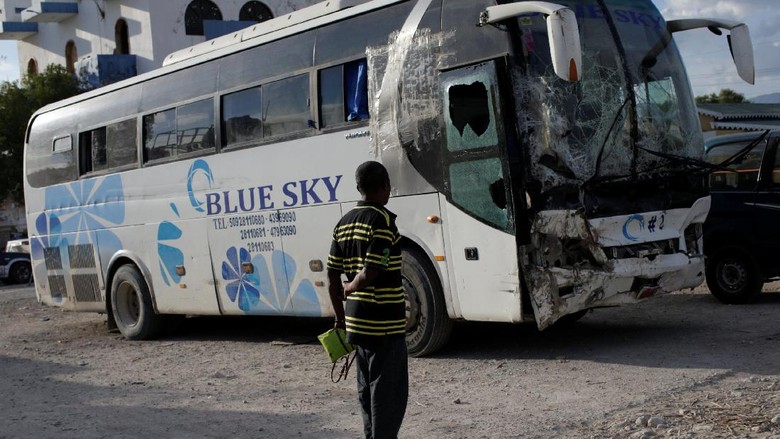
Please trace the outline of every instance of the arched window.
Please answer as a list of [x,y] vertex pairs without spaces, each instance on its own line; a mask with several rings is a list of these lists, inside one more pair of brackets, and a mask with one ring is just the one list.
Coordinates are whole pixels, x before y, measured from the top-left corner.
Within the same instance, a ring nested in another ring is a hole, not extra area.
[[126,21],[123,19],[118,19],[115,25],[115,41],[116,45],[115,54],[130,54],[129,37],[128,27]]
[[74,74],[75,72],[75,64],[77,60],[77,51],[75,43],[71,40],[67,42],[65,50],[66,67],[67,72]]
[[273,18],[273,15],[270,9],[262,2],[252,0],[254,1],[249,1],[243,5],[239,13],[239,20],[244,21],[253,21],[262,22]]
[[36,61],[36,60],[31,58],[28,62],[27,67],[27,75],[30,76],[34,76],[38,74],[38,65]]
[[222,20],[222,15],[217,5],[208,0],[193,0],[187,7],[185,14],[185,33],[188,35],[204,35],[203,20]]

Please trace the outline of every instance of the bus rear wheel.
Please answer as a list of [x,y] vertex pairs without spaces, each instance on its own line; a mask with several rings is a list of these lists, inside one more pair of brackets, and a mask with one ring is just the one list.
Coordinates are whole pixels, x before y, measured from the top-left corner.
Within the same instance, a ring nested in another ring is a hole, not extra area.
[[119,268],[114,277],[111,288],[111,308],[117,327],[123,336],[130,340],[143,340],[152,339],[159,335],[163,327],[163,318],[154,312],[148,287],[143,277],[137,268],[128,264]]
[[427,258],[422,257],[418,252],[407,249],[403,249],[402,281],[405,293],[407,322],[406,329],[406,342],[409,355],[416,357],[428,355],[442,348],[448,341],[452,328],[452,322],[448,315],[442,289],[436,273]]

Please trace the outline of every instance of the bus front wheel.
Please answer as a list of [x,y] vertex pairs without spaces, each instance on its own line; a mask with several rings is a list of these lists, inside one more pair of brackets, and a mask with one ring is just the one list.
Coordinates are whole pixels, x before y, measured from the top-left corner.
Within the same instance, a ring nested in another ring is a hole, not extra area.
[[163,326],[162,317],[155,313],[152,305],[150,292],[143,277],[137,268],[128,264],[119,268],[114,276],[111,287],[111,309],[118,329],[125,338],[132,340],[145,340],[155,338],[160,332]]
[[421,357],[432,353],[442,348],[448,341],[452,328],[452,322],[448,316],[444,297],[441,286],[435,271],[428,260],[417,252],[409,249],[403,249],[402,281],[404,289],[406,302],[406,342],[409,355],[416,357]]

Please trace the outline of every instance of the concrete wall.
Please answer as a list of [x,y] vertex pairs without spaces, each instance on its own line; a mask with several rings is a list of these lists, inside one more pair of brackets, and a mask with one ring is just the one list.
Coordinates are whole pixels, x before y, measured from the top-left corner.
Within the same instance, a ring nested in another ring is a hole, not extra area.
[[32,2],[31,0],[5,0],[0,3],[1,10],[0,13],[0,21],[21,21],[21,17],[20,14],[15,12],[16,8],[26,8],[30,6]]

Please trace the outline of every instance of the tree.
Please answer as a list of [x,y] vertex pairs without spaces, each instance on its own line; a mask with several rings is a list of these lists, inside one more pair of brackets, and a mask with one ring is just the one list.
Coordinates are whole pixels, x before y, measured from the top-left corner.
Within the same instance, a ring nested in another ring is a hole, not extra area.
[[0,84],[0,200],[10,198],[18,202],[23,202],[22,169],[25,134],[28,122],[33,113],[40,108],[50,103],[73,96],[79,93],[78,81],[76,77],[66,71],[65,67],[53,64],[46,67],[45,71],[36,75],[28,75],[23,77],[21,81],[5,81]]
[[697,96],[695,99],[697,104],[698,103],[749,103],[745,96],[729,88],[719,90],[721,91],[717,94],[713,93],[708,95]]

